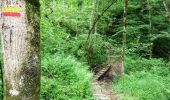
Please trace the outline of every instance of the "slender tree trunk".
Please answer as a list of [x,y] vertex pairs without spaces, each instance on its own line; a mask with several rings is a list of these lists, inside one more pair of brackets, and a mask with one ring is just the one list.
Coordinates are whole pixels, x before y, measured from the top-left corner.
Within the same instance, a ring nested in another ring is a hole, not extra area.
[[[98,0],[92,0],[92,9],[93,7],[90,20],[90,29],[92,29],[94,23],[95,23],[95,19],[97,18],[98,4]],[[97,21],[96,24],[95,24],[93,29],[91,34],[96,34],[97,32]]]
[[[93,20],[94,22],[96,17],[97,19],[98,7],[98,0],[94,0],[94,16]],[[96,23],[94,30],[94,34],[97,34],[97,24],[99,23]]]
[[128,0],[125,0],[124,11],[123,23],[124,27],[123,28],[123,48],[122,52],[123,64],[122,62],[124,68],[125,59],[126,49],[126,40],[127,26],[127,19],[128,5]]
[[169,13],[169,8],[166,2],[166,0],[162,0],[164,7],[167,13],[168,11]]
[[[152,19],[151,9],[151,5],[149,0],[147,0],[148,9],[149,13],[149,28],[150,26],[149,33],[150,38],[152,34],[152,22],[151,17]],[[152,48],[153,44],[154,43],[150,42],[150,47],[149,58],[153,57],[152,56]]]
[[[95,4],[94,2],[95,2],[95,0],[92,0],[91,3],[92,5],[91,6],[92,6],[92,9],[91,9],[92,11],[91,11],[91,15],[90,15],[89,31],[93,27],[93,22],[94,22]],[[93,34],[94,33],[94,27],[92,31],[91,34]],[[94,26],[95,27],[95,26]]]
[[2,5],[1,9],[3,9],[2,18],[2,35],[1,33],[2,40],[3,62],[3,70],[4,100],[37,100],[39,99],[40,87],[40,30],[39,32],[40,28],[39,22],[40,16],[39,6],[40,8],[39,0],[14,0],[13,2],[9,2],[12,0],[1,0]]
[[[165,10],[167,13],[168,15],[170,13],[169,10],[169,8],[166,2],[166,0],[162,0]],[[170,16],[168,16],[168,20],[170,23]]]
[[153,33],[152,32],[152,26],[151,13],[151,6],[149,0],[147,0],[148,7],[149,15],[148,13],[149,17],[149,25],[150,29],[149,30],[149,34]]
[[[94,22],[88,33],[87,41],[88,40],[89,40],[92,33],[95,27],[95,26],[97,23],[105,13],[117,0],[114,0],[107,8],[106,6],[106,10],[105,8],[102,13],[98,16],[97,17]],[[91,24],[90,25],[91,27]]]
[[66,2],[68,1],[64,0],[63,1],[63,11],[64,21],[66,18],[66,9],[65,11],[66,8],[66,4],[67,6]]

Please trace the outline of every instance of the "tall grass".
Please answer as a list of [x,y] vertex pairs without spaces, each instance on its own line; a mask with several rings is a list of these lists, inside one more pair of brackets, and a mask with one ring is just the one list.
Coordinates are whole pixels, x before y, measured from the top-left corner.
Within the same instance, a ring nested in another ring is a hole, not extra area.
[[143,58],[139,58],[127,57],[126,60],[126,67],[125,65],[126,73],[123,79],[119,79],[115,82],[113,84],[113,90],[124,94],[125,96],[124,98],[128,100],[169,100],[170,98],[170,71],[169,67],[163,60],[159,59],[150,59],[150,60]]

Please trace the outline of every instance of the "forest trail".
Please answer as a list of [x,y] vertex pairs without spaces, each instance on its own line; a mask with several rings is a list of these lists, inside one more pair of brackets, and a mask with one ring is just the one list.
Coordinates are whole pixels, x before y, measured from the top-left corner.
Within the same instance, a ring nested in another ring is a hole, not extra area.
[[[106,74],[110,73],[114,73],[115,69],[113,71],[113,68],[118,66],[122,64],[120,62],[116,62],[112,65],[107,65],[107,67],[105,67],[99,71],[96,75],[94,75],[92,87],[93,94],[96,100],[122,100],[122,96],[123,98],[122,94],[116,93],[116,94],[112,92],[112,80],[113,78],[108,77],[108,75]],[[113,74],[111,74],[109,75],[113,77]]]
[[124,69],[121,68],[123,68],[122,65],[122,61],[120,57],[121,56],[116,56],[110,51],[109,50],[108,59],[105,64],[99,65],[99,70],[96,72],[95,73],[93,77],[93,81],[92,88],[93,94],[96,100],[122,100],[122,94],[117,93],[113,93],[112,87],[113,83],[112,85],[112,80],[115,75],[122,75],[124,73]]
[[94,80],[92,86],[93,94],[96,99],[97,100],[123,100],[121,99],[122,95],[120,94],[114,94],[112,91],[112,82],[101,80]]

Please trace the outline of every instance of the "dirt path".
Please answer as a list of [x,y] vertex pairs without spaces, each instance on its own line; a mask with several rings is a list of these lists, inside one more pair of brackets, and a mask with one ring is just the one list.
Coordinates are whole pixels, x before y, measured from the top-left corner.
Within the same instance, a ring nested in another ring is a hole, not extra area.
[[123,62],[119,56],[118,57],[116,56],[111,56],[114,54],[110,53],[109,52],[108,60],[104,63],[100,65],[97,68],[96,66],[97,70],[97,72],[95,68],[95,70],[93,78],[94,78],[92,86],[93,94],[96,99],[97,100],[123,100],[123,95],[118,93],[113,93],[112,86],[112,80],[114,76],[119,75],[123,75],[124,73],[124,69],[122,62]]
[[94,80],[93,83],[93,85],[92,85],[94,97],[97,99],[95,100],[122,100],[121,97],[122,97],[121,94],[113,94],[112,89],[112,83],[107,81],[102,81]]

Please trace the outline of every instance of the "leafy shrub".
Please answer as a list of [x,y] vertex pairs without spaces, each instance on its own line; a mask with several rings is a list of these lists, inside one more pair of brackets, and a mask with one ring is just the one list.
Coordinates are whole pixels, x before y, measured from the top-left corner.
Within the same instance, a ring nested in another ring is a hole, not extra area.
[[117,81],[114,81],[114,85],[113,90],[125,94],[125,99],[132,100],[155,100],[169,100],[170,98],[170,87],[169,89],[170,83],[170,69],[168,65],[161,59],[147,59],[143,58],[129,57],[130,56],[126,57],[125,67],[125,71],[126,73],[123,79],[117,79]]
[[142,71],[149,71],[154,73],[158,75],[158,74],[164,76],[164,75],[166,76],[170,73],[170,69],[168,65],[161,59],[147,59],[143,58],[131,57],[126,57],[125,66],[125,73],[129,74],[129,73],[133,72]]
[[[87,54],[88,55],[90,55],[88,51],[87,39],[87,35],[79,35],[79,36],[72,38],[68,43],[67,41],[68,45],[67,43],[67,49],[66,46],[64,51],[68,52],[66,53],[68,54],[72,54],[77,58],[82,61],[87,62],[88,60]],[[103,37],[101,35],[97,34],[98,35],[93,35],[92,34],[90,43],[91,45],[91,56],[90,61],[91,59],[92,64],[99,64],[107,60],[107,56],[106,51],[108,50],[104,47],[110,44],[109,43],[105,41]]]
[[63,47],[67,39],[68,35],[63,28],[62,30],[61,27],[57,27],[57,28],[53,25],[51,21],[46,19],[41,19],[41,40],[42,54],[50,53],[53,54],[59,51],[62,51],[62,47]]
[[42,100],[48,100],[52,99],[63,100],[81,100],[85,99],[88,100],[92,98],[91,88],[92,76],[88,71],[88,66],[77,61],[76,60],[74,57],[61,55],[54,54],[56,55],[48,55],[44,56],[44,58],[42,62],[42,79],[41,84],[42,82],[41,91],[41,96]]
[[[141,71],[142,72],[137,72],[130,75],[126,75],[124,78],[124,81],[123,79],[119,80],[115,87],[114,88],[113,87],[114,91],[120,92],[124,94],[125,94],[125,98],[130,98],[128,97],[135,98],[134,100],[138,99],[141,100],[169,100],[170,98],[170,89],[169,87],[170,83],[167,82],[170,82],[170,78],[168,77],[167,76],[165,80],[164,77],[163,77],[153,74],[147,72]],[[128,100],[132,100],[134,99],[130,99]]]

